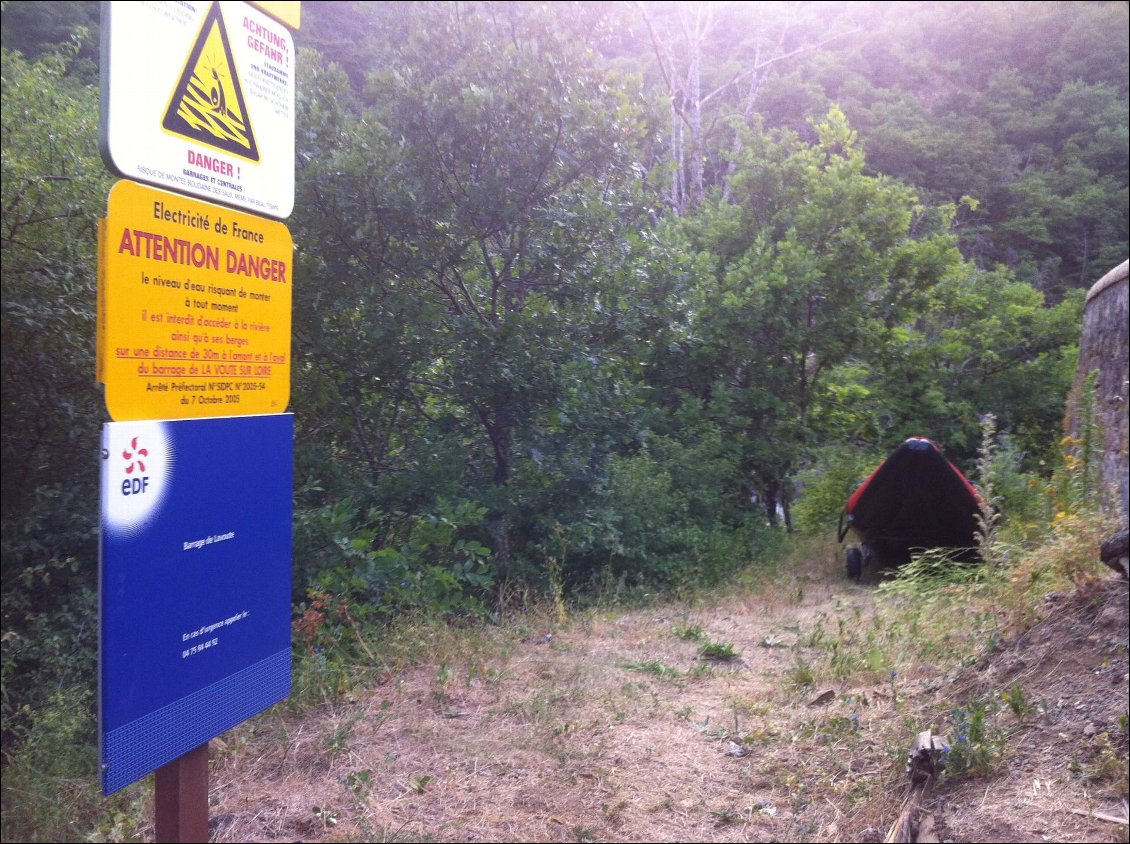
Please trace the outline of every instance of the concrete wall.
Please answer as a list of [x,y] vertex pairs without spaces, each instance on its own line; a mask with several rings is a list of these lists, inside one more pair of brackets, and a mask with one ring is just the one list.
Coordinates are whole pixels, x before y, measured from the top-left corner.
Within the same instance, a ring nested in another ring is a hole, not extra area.
[[1126,527],[1130,484],[1128,468],[1128,396],[1130,392],[1130,357],[1128,300],[1130,296],[1130,260],[1113,269],[1093,285],[1086,298],[1079,360],[1072,397],[1068,405],[1066,423],[1067,432],[1073,436],[1079,436],[1081,424],[1080,402],[1083,383],[1090,372],[1098,370],[1096,388],[1096,410],[1104,432],[1102,474],[1104,485],[1114,491],[1121,508],[1122,527]]

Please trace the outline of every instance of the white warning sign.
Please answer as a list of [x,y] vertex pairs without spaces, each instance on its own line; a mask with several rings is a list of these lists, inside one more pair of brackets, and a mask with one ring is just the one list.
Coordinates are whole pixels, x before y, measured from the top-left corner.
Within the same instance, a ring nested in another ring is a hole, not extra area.
[[292,35],[284,25],[246,2],[110,2],[103,26],[101,142],[106,165],[122,176],[281,219],[290,215],[294,201],[294,143],[295,53]]

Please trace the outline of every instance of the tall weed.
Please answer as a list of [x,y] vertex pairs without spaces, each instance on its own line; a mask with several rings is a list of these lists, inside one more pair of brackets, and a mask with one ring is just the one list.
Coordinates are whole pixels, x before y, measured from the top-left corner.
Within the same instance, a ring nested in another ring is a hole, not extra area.
[[57,691],[42,705],[25,712],[18,743],[6,750],[3,780],[3,841],[56,841],[97,840],[140,841],[140,829],[144,822],[142,793],[148,784],[144,781],[130,786],[107,799],[101,796],[93,696],[89,688],[67,687]]

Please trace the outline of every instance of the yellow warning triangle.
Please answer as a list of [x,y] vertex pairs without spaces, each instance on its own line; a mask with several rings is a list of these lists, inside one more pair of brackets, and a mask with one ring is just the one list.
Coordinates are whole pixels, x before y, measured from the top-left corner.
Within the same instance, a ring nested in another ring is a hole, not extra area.
[[224,152],[258,163],[259,155],[218,1],[213,2],[205,18],[165,113],[162,126],[167,131]]

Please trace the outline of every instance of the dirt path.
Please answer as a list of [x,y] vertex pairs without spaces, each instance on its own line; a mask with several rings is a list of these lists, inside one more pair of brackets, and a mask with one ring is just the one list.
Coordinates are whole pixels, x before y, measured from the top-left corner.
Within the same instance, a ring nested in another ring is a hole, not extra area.
[[[882,840],[901,798],[900,757],[918,728],[905,701],[933,693],[939,683],[927,666],[894,679],[885,671],[855,671],[844,684],[816,676],[816,686],[802,687],[809,649],[831,654],[824,633],[842,635],[867,627],[874,611],[874,587],[850,585],[837,576],[796,574],[786,585],[698,607],[672,605],[647,611],[572,617],[559,626],[497,628],[482,634],[457,631],[432,646],[437,658],[386,676],[386,683],[301,715],[270,713],[213,743],[211,806],[214,841],[743,841]],[[735,652],[731,660],[704,660],[700,650],[708,643]],[[1094,840],[1104,826],[1091,824],[1059,840]]]

